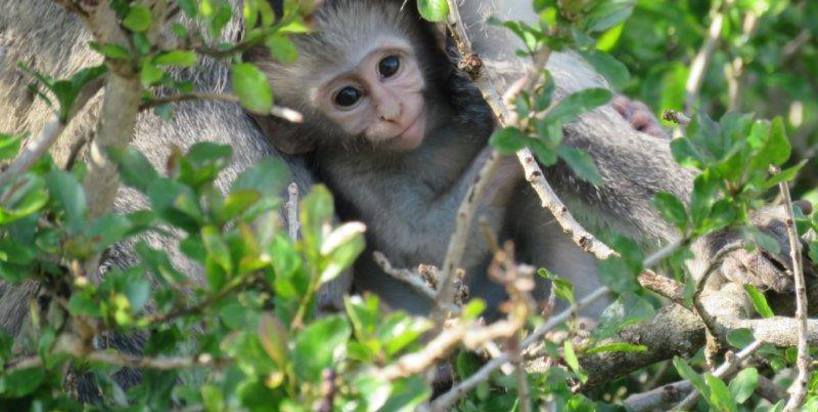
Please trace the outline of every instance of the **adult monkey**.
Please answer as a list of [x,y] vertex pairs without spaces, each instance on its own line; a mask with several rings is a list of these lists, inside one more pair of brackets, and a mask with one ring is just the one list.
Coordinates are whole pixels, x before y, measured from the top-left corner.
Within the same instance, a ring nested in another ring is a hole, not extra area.
[[[68,12],[51,0],[0,0],[0,119],[0,130],[7,133],[26,132],[36,134],[51,117],[53,111],[26,89],[32,79],[17,69],[18,62],[56,78],[66,78],[82,68],[101,63],[101,56],[87,47],[92,38],[77,15]],[[146,156],[157,170],[165,170],[165,162],[174,146],[184,149],[199,141],[213,141],[233,147],[233,161],[221,175],[217,183],[223,191],[243,169],[266,157],[282,158],[290,168],[294,180],[305,193],[314,181],[301,159],[281,154],[275,149],[238,104],[208,101],[183,103],[175,106],[175,117],[169,121],[160,119],[148,110],[140,114],[131,143]],[[38,285],[31,282],[20,285],[10,285],[0,282],[0,328],[14,336],[20,332],[28,313],[29,301],[37,295]],[[70,123],[51,151],[58,165],[64,164],[73,145],[80,139],[89,139],[93,137],[102,96],[96,96]],[[224,65],[207,59],[191,70],[177,75],[193,82],[197,91],[213,93],[230,93],[229,72]],[[177,240],[150,234],[145,237],[152,247],[168,250],[173,264],[182,272],[197,279],[202,279],[202,269],[184,258],[175,245]],[[114,209],[123,213],[151,207],[147,200],[133,190],[121,186],[115,200]],[[341,298],[349,289],[349,275],[345,275],[321,292],[320,304],[328,309],[340,308]],[[111,266],[128,266],[136,259],[129,245],[118,245],[105,253],[101,263],[102,271]],[[138,336],[113,336],[111,344],[124,351],[139,351],[142,339]],[[226,26],[223,36],[228,41],[238,41],[242,28],[237,18]],[[133,373],[126,371],[118,374],[118,381],[126,386],[138,380]],[[240,14],[240,0],[230,0],[233,10]],[[86,399],[92,391],[81,391],[80,397]]]
[[[300,55],[293,64],[278,64],[261,49],[253,57],[267,74],[281,104],[299,109],[305,116],[305,123],[294,125],[267,118],[259,121],[283,151],[314,152],[316,170],[335,192],[341,206],[342,217],[365,221],[368,226],[368,246],[385,252],[395,265],[409,267],[422,263],[441,264],[458,207],[487,152],[486,141],[493,128],[484,103],[454,70],[432,29],[399,0],[328,0],[314,15],[317,32],[292,38]],[[564,163],[546,169],[549,179],[571,206],[593,224],[605,224],[651,245],[674,239],[679,234],[661,218],[651,203],[655,192],[668,192],[687,200],[695,173],[674,163],[667,142],[638,133],[632,127],[645,122],[635,118],[623,119],[628,110],[615,110],[608,105],[565,126],[565,143],[586,150],[595,160],[603,182],[595,186],[577,179]],[[483,210],[490,227],[515,240],[522,260],[551,269],[574,280],[581,295],[597,287],[587,269],[594,266],[547,223],[552,219],[524,183],[517,192],[509,192],[522,178],[516,159],[503,159]],[[463,10],[486,66],[502,73],[501,87],[523,76],[528,63],[515,57],[506,31],[488,33],[481,16],[491,13],[494,2],[470,2],[467,7],[481,6],[489,9],[487,14],[477,8]],[[422,296],[380,272],[366,256],[356,265],[356,285],[377,292],[391,305],[419,312],[428,311],[428,303]],[[548,66],[555,78],[558,98],[588,87],[606,87],[606,82],[573,53],[554,53]],[[490,309],[499,303],[498,288],[483,278],[486,251],[476,230],[469,237],[463,266],[471,277],[472,294],[488,298]],[[699,242],[700,253],[693,267],[695,275],[733,234],[719,233]],[[776,264],[760,254],[741,256],[776,279]],[[528,2],[518,1],[511,5],[520,8]]]

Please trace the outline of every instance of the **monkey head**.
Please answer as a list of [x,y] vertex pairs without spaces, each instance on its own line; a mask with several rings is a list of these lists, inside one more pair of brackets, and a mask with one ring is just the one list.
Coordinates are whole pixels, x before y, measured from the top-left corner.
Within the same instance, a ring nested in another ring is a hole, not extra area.
[[[401,1],[377,0],[337,0],[324,2],[313,17],[314,32],[290,37],[298,51],[298,59],[289,65],[277,62],[264,50],[256,50],[250,57],[267,75],[278,104],[300,111],[305,117],[304,125],[287,127],[289,133],[280,126],[265,131],[280,149],[286,152],[306,152],[317,146],[360,143],[387,151],[410,151],[420,146],[429,129],[435,127],[435,113],[444,99],[430,96],[440,94],[452,65],[443,50],[434,27],[422,21],[413,8],[401,8]],[[269,127],[271,119],[264,121]]]

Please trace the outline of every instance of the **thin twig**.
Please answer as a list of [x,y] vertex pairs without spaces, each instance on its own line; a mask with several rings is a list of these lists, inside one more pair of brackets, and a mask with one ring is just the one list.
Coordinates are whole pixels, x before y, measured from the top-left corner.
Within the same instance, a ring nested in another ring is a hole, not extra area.
[[[200,101],[205,100],[239,104],[241,102],[237,96],[219,93],[193,92],[184,94],[152,98],[140,106],[140,110],[142,111],[166,104],[193,101]],[[273,105],[269,114],[275,116],[293,123],[299,123],[303,122],[303,115],[298,111],[285,107]]]
[[719,39],[724,21],[724,15],[723,11],[732,3],[732,0],[725,0],[721,6],[721,10],[714,10],[712,14],[712,18],[705,41],[692,61],[689,75],[685,87],[685,112],[690,113],[697,99],[706,70]]
[[[376,250],[373,254],[373,258],[380,268],[387,274],[392,277],[405,283],[410,286],[418,292],[432,300],[436,299],[437,293],[423,278],[420,274],[404,268],[394,268],[391,263],[385,255]],[[449,313],[458,314],[461,312],[461,308],[453,303],[449,303],[446,309]]]
[[391,364],[379,370],[376,374],[383,379],[392,380],[417,374],[426,370],[442,359],[461,343],[468,348],[475,349],[492,340],[512,336],[523,326],[520,322],[501,320],[486,326],[475,326],[473,322],[465,323],[461,321],[449,326],[428,343],[419,351],[402,356]]
[[288,232],[290,239],[297,240],[299,236],[300,224],[298,217],[299,187],[294,181],[288,187],[288,200],[285,205],[285,209],[287,212],[287,218]]
[[59,117],[55,114],[51,120],[45,124],[38,136],[28,143],[22,152],[9,166],[0,176],[0,186],[5,185],[15,177],[24,172],[47,152],[50,148],[57,140],[75,114],[83,109],[89,100],[100,90],[104,83],[103,79],[96,79],[86,85],[78,95],[71,108],[70,114],[65,122],[60,121]]
[[[63,353],[82,360],[138,369],[171,370],[186,369],[196,367],[220,367],[225,363],[207,354],[202,354],[190,357],[148,357],[129,354],[111,350],[103,351],[86,351],[79,342],[78,338],[61,336],[57,347],[52,354]],[[7,373],[18,370],[43,367],[42,357],[32,356],[11,361],[6,366],[3,372]]]
[[[795,317],[798,325],[798,339],[796,365],[798,373],[788,391],[791,396],[785,406],[784,411],[793,411],[798,409],[803,402],[806,395],[806,390],[809,379],[809,367],[811,362],[807,337],[808,333],[806,286],[805,282],[800,249],[800,242],[794,222],[794,214],[792,201],[788,183],[784,181],[779,184],[779,188],[784,200],[784,205],[786,216],[786,227],[790,250],[790,256],[795,287],[796,305]],[[774,168],[774,172],[779,173],[778,168]]]
[[657,274],[650,270],[645,270],[638,276],[637,280],[642,287],[670,300],[671,301],[682,306],[686,305],[684,293],[685,289],[684,285],[677,281],[671,278]]
[[[486,381],[491,373],[507,362],[511,361],[511,354],[507,352],[500,356],[496,357],[488,362],[476,372],[453,387],[447,392],[435,399],[431,405],[431,411],[436,412],[441,412],[450,410],[451,405],[475,387],[480,383]],[[591,293],[569,308],[551,318],[546,322],[538,327],[528,336],[521,342],[521,348],[525,348],[538,341],[548,332],[561,324],[572,316],[598,299],[608,294],[610,290],[606,287],[601,287]]]

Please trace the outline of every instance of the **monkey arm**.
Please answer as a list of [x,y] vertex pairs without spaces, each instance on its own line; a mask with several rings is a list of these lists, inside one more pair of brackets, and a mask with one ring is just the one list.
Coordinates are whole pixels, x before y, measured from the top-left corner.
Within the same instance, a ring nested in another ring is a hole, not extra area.
[[[402,163],[372,166],[378,162],[367,155],[352,157],[347,154],[330,151],[319,154],[318,164],[323,178],[333,189],[339,199],[342,216],[367,221],[369,238],[374,249],[381,250],[397,265],[412,266],[422,263],[441,265],[456,219],[457,210],[491,151],[485,147],[476,156],[474,142],[452,136],[454,146],[438,152],[425,146],[417,156],[425,160],[411,159]],[[505,215],[505,206],[517,184],[522,178],[522,170],[513,156],[502,159],[477,214],[483,217],[493,230],[499,230]],[[477,224],[472,226],[474,230],[469,237],[468,252],[463,265],[467,268],[485,256],[486,246]],[[465,169],[454,165],[469,164]]]

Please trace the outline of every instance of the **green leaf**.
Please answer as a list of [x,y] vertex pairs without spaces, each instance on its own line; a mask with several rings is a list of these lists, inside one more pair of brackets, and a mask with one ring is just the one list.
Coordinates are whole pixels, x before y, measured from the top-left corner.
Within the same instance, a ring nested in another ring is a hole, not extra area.
[[224,203],[219,213],[219,218],[221,222],[226,222],[238,216],[246,211],[257,202],[258,202],[261,196],[258,191],[252,190],[244,189],[230,192],[224,199]]
[[757,369],[751,367],[743,370],[736,375],[729,384],[729,390],[732,395],[732,397],[737,403],[742,404],[753,394],[758,384],[758,379],[759,375]]
[[489,142],[498,152],[505,155],[512,154],[525,147],[528,140],[531,140],[516,127],[506,127],[496,130],[491,136]]
[[73,174],[57,170],[53,170],[46,178],[47,183],[52,196],[63,209],[65,212],[65,217],[68,231],[75,234],[80,232],[86,224],[86,215],[87,211],[85,193],[84,189]]
[[653,202],[654,205],[665,219],[672,223],[679,228],[684,228],[687,222],[687,215],[684,204],[673,194],[665,192],[660,192],[654,195]]
[[71,314],[78,316],[100,317],[102,314],[101,308],[98,302],[94,300],[90,293],[73,293],[68,303],[68,309]]
[[86,236],[95,241],[95,250],[101,252],[108,247],[124,239],[132,230],[133,226],[128,218],[122,215],[112,214],[105,214],[92,222],[86,231]]
[[594,185],[598,185],[602,183],[602,179],[592,157],[586,152],[582,150],[565,145],[561,145],[558,149],[559,157],[565,161],[578,178]]
[[588,354],[604,353],[609,352],[632,353],[636,353],[643,352],[647,351],[647,346],[643,345],[633,344],[626,342],[616,342],[612,343],[599,345],[585,352]]
[[377,337],[383,345],[385,352],[392,357],[412,343],[417,342],[424,332],[428,331],[433,326],[430,321],[413,318],[402,312],[397,312],[387,315],[385,319],[379,319],[376,333]]
[[607,103],[612,98],[612,94],[608,89],[600,88],[590,88],[572,94],[562,99],[548,112],[547,117],[550,121],[558,121],[561,123],[566,123],[573,120],[581,114],[587,112]]
[[112,43],[104,43],[90,42],[89,45],[90,48],[96,51],[106,58],[114,60],[125,60],[130,59],[130,52],[124,47],[120,45]]
[[157,83],[162,79],[165,74],[165,72],[151,62],[146,61],[141,65],[140,76],[140,82],[144,88],[148,88],[153,85]]
[[269,83],[265,74],[254,65],[247,63],[240,63],[232,65],[231,77],[233,85],[234,91],[238,96],[243,107],[258,114],[269,114],[272,108],[273,100],[273,95]]
[[732,397],[731,393],[728,389],[726,384],[719,378],[707,373],[705,376],[705,380],[710,389],[710,396],[706,398],[714,409],[720,411],[736,412],[737,408],[736,404]]
[[295,62],[298,57],[298,52],[295,46],[290,39],[282,35],[274,35],[266,38],[265,40],[265,44],[270,51],[272,59],[283,64],[289,64]]
[[233,269],[233,264],[228,247],[218,230],[218,229],[212,226],[204,226],[201,231],[201,236],[205,247],[211,258],[227,273],[231,273]]
[[569,281],[560,277],[544,268],[538,268],[537,274],[543,278],[551,281],[551,286],[553,289],[556,296],[557,297],[571,304],[575,303],[574,285]]
[[288,364],[287,351],[287,343],[289,339],[289,333],[287,329],[276,316],[265,314],[261,316],[258,326],[258,332],[261,343],[265,351],[276,364],[283,370]]
[[123,20],[122,25],[126,28],[134,32],[145,32],[150,28],[152,21],[151,11],[146,6],[136,5],[132,5],[127,15]]
[[324,185],[316,185],[307,196],[306,195],[301,203],[301,209],[299,217],[302,224],[302,233],[304,244],[308,249],[319,250],[320,246],[323,242],[324,230],[325,225],[330,222],[334,214],[334,203],[330,192]]
[[198,62],[198,58],[195,52],[182,50],[174,50],[160,54],[152,60],[154,64],[160,66],[192,67]]
[[278,196],[289,181],[290,175],[289,169],[285,163],[280,159],[274,158],[268,158],[259,162],[242,172],[233,182],[230,189],[231,192],[243,190],[255,190],[263,196]]
[[164,220],[171,224],[189,232],[198,232],[200,224],[204,221],[203,213],[198,202],[198,198],[191,188],[176,181],[161,177],[154,180],[149,186],[146,194],[150,200],[154,211]]
[[618,293],[632,292],[638,290],[639,286],[635,279],[637,274],[622,257],[612,256],[605,260],[599,261],[597,264],[600,280],[614,291]]
[[418,10],[423,18],[432,22],[443,22],[448,17],[449,9],[447,0],[418,0]]
[[60,104],[59,113],[60,120],[64,122],[68,119],[72,111],[74,103],[79,94],[86,85],[107,73],[107,67],[104,65],[90,67],[84,68],[73,75],[69,79],[56,81],[47,86],[56,97]]
[[772,164],[781,165],[789,159],[791,152],[791,145],[786,135],[786,128],[783,120],[779,115],[773,119],[771,123],[769,141],[764,154]]
[[789,182],[793,180],[798,174],[804,166],[808,163],[809,159],[804,159],[797,164],[793,166],[783,170],[776,174],[775,174],[767,180],[761,185],[761,190],[767,190],[776,186],[782,182]]
[[566,363],[577,376],[583,383],[587,381],[588,377],[586,373],[582,369],[579,363],[578,358],[574,350],[573,345],[570,340],[565,340],[563,346],[563,357]]
[[734,329],[729,331],[727,336],[727,340],[730,345],[736,348],[740,349],[745,347],[754,341],[754,339],[751,329],[741,328],[739,329]]
[[296,373],[300,379],[314,383],[320,382],[323,369],[332,367],[335,353],[339,353],[346,345],[351,333],[351,327],[344,318],[339,316],[327,316],[312,323],[299,333],[295,340],[291,355],[293,364],[298,365]]
[[0,133],[0,160],[7,160],[12,159],[18,154],[23,137],[23,135],[15,135]]
[[765,318],[771,318],[774,316],[774,312],[769,305],[763,293],[758,290],[755,286],[749,284],[745,284],[744,288],[751,300],[753,304],[754,308],[759,315]]
[[609,54],[599,50],[586,50],[579,53],[592,65],[594,69],[605,77],[614,89],[620,90],[626,87],[630,79],[630,74],[626,66],[621,62]]
[[41,385],[46,378],[46,370],[42,367],[35,367],[16,370],[10,372],[0,378],[0,391],[4,396],[4,398],[18,398],[23,397],[32,393]]
[[190,17],[195,17],[198,12],[198,9],[195,0],[175,0],[181,9]]
[[320,283],[325,283],[330,281],[339,275],[346,269],[352,265],[365,248],[365,243],[363,235],[366,226],[359,222],[347,222],[338,227],[334,230],[324,239],[320,249],[321,255],[327,257],[328,261],[321,273],[320,278]]
[[123,183],[136,189],[143,193],[147,192],[149,185],[160,176],[145,156],[137,149],[130,146],[124,149],[120,149],[112,147],[108,149],[108,154],[111,159],[117,166]]
[[535,155],[538,161],[544,166],[549,166],[553,165],[557,162],[558,158],[557,154],[557,150],[551,147],[541,140],[537,139],[529,139],[528,144],[530,148]]
[[585,29],[589,32],[599,32],[604,31],[622,22],[630,16],[633,10],[635,0],[612,0],[610,1],[598,2],[596,6],[590,10],[585,18],[584,25]]
[[675,355],[673,361],[674,366],[681,377],[691,382],[695,389],[701,393],[704,398],[709,398],[710,392],[710,388],[706,383],[704,378],[692,369],[684,359]]

